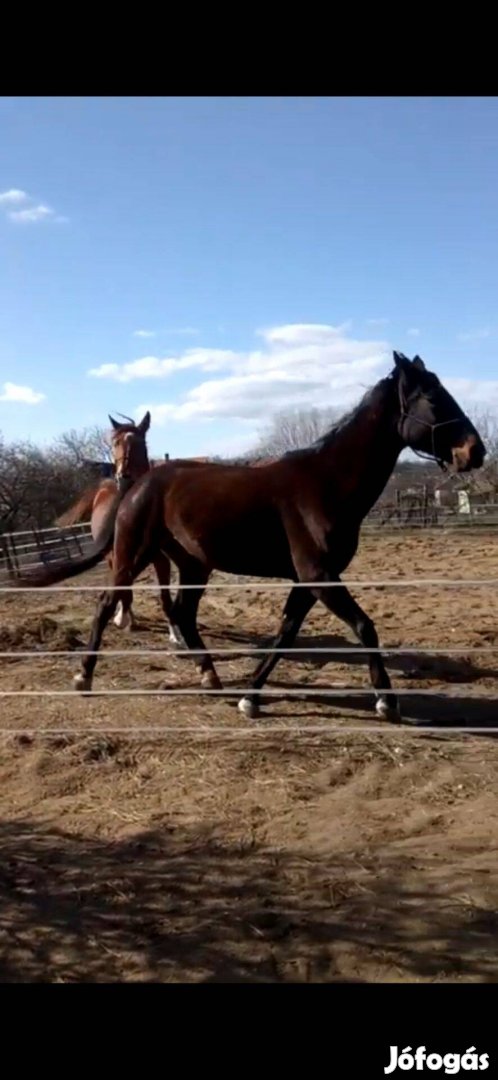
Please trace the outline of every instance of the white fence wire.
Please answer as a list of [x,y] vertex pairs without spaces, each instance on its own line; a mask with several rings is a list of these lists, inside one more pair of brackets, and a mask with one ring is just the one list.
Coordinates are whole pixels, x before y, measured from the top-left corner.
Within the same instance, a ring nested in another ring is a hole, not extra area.
[[[119,733],[132,737],[164,736],[174,734],[233,737],[282,733],[307,735],[380,733],[387,736],[408,733],[440,735],[498,734],[498,726],[457,725],[413,723],[363,725],[311,724],[293,723],[290,716],[288,724],[256,723],[232,729],[200,722],[193,725],[95,727],[91,724],[83,730],[72,728],[22,728],[0,727],[1,734],[59,736]],[[84,655],[97,655],[101,658],[125,656],[174,657],[203,656],[207,650],[213,658],[220,656],[255,656],[273,653],[288,657],[295,655],[328,655],[332,656],[380,654],[386,658],[392,655],[440,656],[497,653],[498,646],[487,644],[482,646],[437,648],[418,645],[412,646],[367,648],[362,646],[299,647],[273,648],[269,645],[220,647],[211,646],[207,649],[103,649],[91,652],[84,647],[67,650],[0,650],[0,658],[6,660],[37,659],[70,657],[76,659]],[[297,688],[276,688],[265,685],[261,691],[254,691],[247,684],[219,689],[192,687],[101,689],[82,692],[74,689],[0,690],[1,698],[138,698],[191,697],[238,698],[255,693],[263,699],[282,698],[331,700],[343,698],[373,697],[380,692],[371,687],[348,685],[320,688],[307,685]],[[378,590],[389,588],[481,588],[492,589],[498,586],[498,578],[407,578],[306,582],[248,580],[237,577],[231,581],[209,581],[205,590],[236,589],[273,590],[297,588],[364,588]],[[464,693],[438,688],[392,688],[397,698],[418,697],[443,697],[449,701],[482,702],[483,691],[470,692],[467,685]],[[92,585],[20,586],[0,586],[0,594],[103,592],[101,583]],[[160,592],[160,585],[137,582],[129,586],[119,586],[115,591]],[[175,590],[200,588],[196,584],[181,585],[176,582],[170,586]],[[488,694],[487,700],[494,701],[495,694]],[[107,583],[104,588],[113,591]]]
[[[498,587],[498,578],[464,579],[424,578],[400,578],[381,580],[355,579],[346,579],[339,581],[278,581],[256,580],[242,581],[234,575],[236,581],[224,582],[209,582],[205,585],[197,584],[180,584],[176,582],[163,588],[216,590],[221,589],[277,589],[305,588],[309,589],[326,588],[371,588],[375,589],[424,587],[455,588],[477,587],[494,588]],[[66,586],[61,585],[45,586],[0,586],[0,593],[27,593],[40,592],[47,594],[58,592],[103,592],[102,584],[90,585]],[[141,592],[151,591],[158,592],[161,588],[157,582],[149,584],[137,582],[131,585],[112,586],[106,583],[105,591],[121,592],[126,591]]]

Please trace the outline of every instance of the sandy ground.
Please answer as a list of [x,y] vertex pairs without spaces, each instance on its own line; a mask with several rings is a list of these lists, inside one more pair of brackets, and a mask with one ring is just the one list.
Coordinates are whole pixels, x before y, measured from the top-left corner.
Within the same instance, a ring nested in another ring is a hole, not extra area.
[[[436,695],[401,699],[405,717],[434,728],[429,734],[378,724],[371,698],[354,692],[371,686],[362,657],[302,656],[281,661],[268,685],[278,694],[268,700],[260,720],[250,725],[236,710],[237,697],[159,697],[161,689],[199,685],[192,661],[166,655],[100,658],[93,689],[152,690],[151,696],[1,698],[0,785],[0,981],[324,981],[498,980],[498,743],[492,733],[474,731],[498,723],[495,697],[498,684],[498,620],[496,594],[489,588],[352,590],[375,621],[383,648],[456,649],[455,655],[389,656],[387,663],[396,689],[433,689]],[[366,534],[346,578],[497,578],[497,533]],[[0,651],[79,649],[88,633],[96,597],[76,592],[1,597]],[[200,608],[201,633],[212,648],[250,648],[264,643],[276,628],[286,593],[238,589],[207,593]],[[2,657],[1,690],[70,690],[77,657]],[[103,649],[169,649],[157,595],[136,593],[135,611],[140,627],[132,634],[109,627]],[[350,634],[318,604],[306,621],[296,646],[356,646]],[[225,687],[242,687],[255,658],[237,655],[215,661]],[[67,584],[75,587],[105,580],[100,571]],[[330,700],[325,691],[347,687],[354,691]],[[445,730],[466,723],[465,736]]]

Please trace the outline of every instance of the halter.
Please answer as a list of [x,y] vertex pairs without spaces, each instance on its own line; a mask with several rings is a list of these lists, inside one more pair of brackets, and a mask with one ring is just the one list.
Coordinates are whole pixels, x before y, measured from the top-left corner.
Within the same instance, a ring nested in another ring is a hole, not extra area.
[[118,481],[130,479],[129,469],[130,453],[131,455],[130,444],[131,440],[127,439],[125,434],[124,441],[125,445],[121,465],[121,470],[118,477]]
[[[400,405],[400,420],[409,419],[414,420],[424,426],[430,428],[431,432],[432,449],[432,453],[425,453],[414,448],[410,447],[416,455],[425,460],[435,461],[443,472],[448,472],[448,465],[437,455],[435,445],[435,432],[437,428],[451,424],[461,422],[461,417],[456,417],[446,421],[433,424],[412,415],[407,411],[401,386],[399,384],[398,389]],[[427,395],[421,395],[422,400],[429,401]]]

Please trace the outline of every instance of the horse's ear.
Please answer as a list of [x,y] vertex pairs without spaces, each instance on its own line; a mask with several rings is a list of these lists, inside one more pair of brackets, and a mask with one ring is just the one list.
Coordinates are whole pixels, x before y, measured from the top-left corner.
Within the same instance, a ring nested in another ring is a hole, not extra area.
[[151,419],[150,413],[148,410],[140,423],[137,427],[137,430],[140,434],[145,435],[149,428]]
[[411,366],[411,362],[404,354],[394,351],[393,355],[395,366],[401,371],[407,371]]
[[423,373],[426,369],[425,365],[422,359],[417,355],[413,360],[412,365],[415,369]]
[[113,428],[115,431],[119,430],[119,429],[121,425],[109,414],[109,419]]

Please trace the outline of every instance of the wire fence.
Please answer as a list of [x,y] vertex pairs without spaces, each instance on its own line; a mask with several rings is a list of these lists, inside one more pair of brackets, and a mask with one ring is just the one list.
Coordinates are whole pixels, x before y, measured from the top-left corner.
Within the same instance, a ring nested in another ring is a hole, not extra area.
[[[288,591],[295,588],[317,589],[350,588],[371,588],[381,590],[388,588],[417,588],[421,587],[460,588],[473,587],[498,588],[498,578],[451,579],[443,578],[409,578],[403,577],[380,580],[359,579],[296,581],[245,580],[243,575],[233,575],[234,581],[209,581],[205,584],[197,583],[172,583],[172,587],[184,590],[253,589],[257,590],[272,589],[284,589]],[[0,595],[12,593],[35,593],[102,592],[102,584],[72,586],[57,585],[41,586],[31,585],[0,586]],[[136,583],[128,585],[116,585],[106,584],[105,591],[123,592],[130,591],[137,592],[160,591],[161,587],[158,583]]]
[[[140,687],[87,689],[24,689],[0,690],[0,698],[98,698],[133,699],[140,698],[240,698],[250,694],[267,701],[273,698],[301,700],[317,698],[319,702],[380,696],[373,687],[345,684],[326,688],[307,685],[283,689],[265,685],[261,691],[255,691],[247,684],[216,689],[198,686],[157,688]],[[406,733],[429,734],[498,734],[498,726],[470,724],[455,725],[415,722],[392,725],[384,723],[347,726],[343,724],[297,724],[290,715],[287,723],[261,722],[229,729],[215,724],[167,725],[156,728],[147,726],[95,727],[91,724],[78,734],[106,734],[112,731],[132,736],[159,734],[220,735],[227,737],[247,735],[272,735],[278,732],[307,735],[316,734],[380,733],[387,735]],[[359,645],[274,647],[270,645],[217,647],[209,645],[210,656],[254,657],[273,653],[290,658],[294,656],[362,656],[378,653],[384,656],[464,656],[498,652],[498,645],[487,644],[476,646],[427,647],[419,645],[371,648]],[[311,587],[323,589],[344,588],[366,589],[475,588],[496,589],[498,578],[419,578],[361,579],[339,581],[299,582],[248,579],[241,574],[229,581],[209,581],[205,590],[274,590]],[[198,657],[206,654],[204,649],[172,648],[142,648],[89,650],[80,647],[73,649],[13,649],[0,651],[0,659],[9,660],[80,657],[85,654],[102,657]],[[468,708],[469,702],[494,701],[497,695],[492,691],[484,693],[482,688],[470,689],[466,683],[464,692],[446,687],[393,687],[392,693],[398,698],[435,698],[455,702],[462,700]],[[102,592],[102,584],[42,586],[1,586],[0,594],[33,593],[63,593]],[[76,735],[75,728],[22,728],[0,727],[0,734]],[[137,582],[129,586],[119,586],[116,591],[159,592],[160,585]],[[177,588],[194,589],[199,585],[175,583]]]
[[[494,500],[481,502],[472,500],[465,512],[457,505],[451,507],[439,505],[432,499],[427,503],[419,497],[411,500],[404,497],[399,504],[381,503],[372,510],[365,520],[363,530],[384,532],[417,529],[443,529],[450,530],[475,527],[479,531],[486,528],[493,530],[498,526],[498,503]],[[27,529],[0,533],[0,577],[15,578],[23,571],[54,560],[61,556],[71,559],[84,553],[92,539],[90,521],[76,522],[70,526],[54,526],[39,528],[34,525]]]

